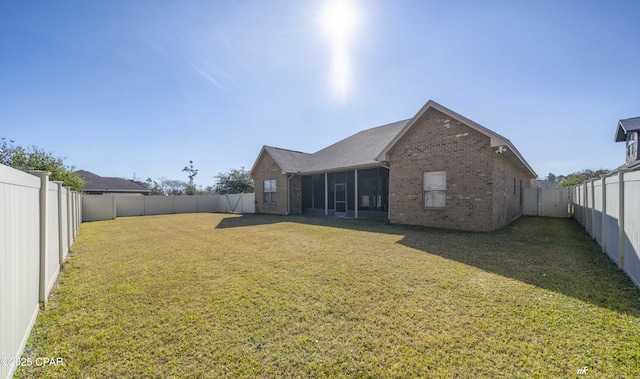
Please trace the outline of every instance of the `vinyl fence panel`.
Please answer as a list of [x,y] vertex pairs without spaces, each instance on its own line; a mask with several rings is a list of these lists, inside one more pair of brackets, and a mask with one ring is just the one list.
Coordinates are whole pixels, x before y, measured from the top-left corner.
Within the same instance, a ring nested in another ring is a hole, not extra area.
[[626,173],[624,176],[624,203],[625,201],[624,222],[625,245],[624,254],[624,270],[636,285],[640,287],[640,171]]
[[619,223],[618,219],[619,215],[619,177],[616,175],[605,179],[606,196],[605,194],[606,203],[605,228],[606,233],[605,242],[605,251],[612,261],[618,264],[619,244]]
[[561,188],[525,188],[523,194],[524,194],[523,203],[523,214],[526,216],[563,217],[569,217],[571,214],[571,190],[568,186]]
[[174,213],[174,205],[173,196],[145,196],[145,215],[151,215],[170,214]]
[[603,245],[602,220],[603,207],[604,205],[602,195],[603,197],[603,190],[602,179],[592,181],[593,195],[593,212],[592,216],[593,222],[593,234],[594,238],[601,246]]
[[201,196],[197,196],[198,208],[198,212],[207,212],[211,213],[215,212],[215,200],[217,196],[213,195],[199,195]]
[[116,216],[116,209],[114,195],[82,195],[82,222],[114,219]]
[[49,226],[47,229],[47,242],[45,254],[45,301],[57,278],[60,269],[59,248],[60,244],[59,239],[60,234],[58,228],[58,223],[59,219],[58,214],[58,184],[51,182],[48,183],[47,217]]
[[[42,182],[37,177],[0,165],[0,358],[18,358],[22,353],[31,329],[35,322],[39,307],[39,266],[40,252],[39,189]],[[15,367],[0,364],[0,378],[12,378]]]
[[116,216],[141,216],[145,214],[145,196],[115,196],[116,206]]
[[173,196],[174,204],[174,213],[198,213],[198,205],[197,196],[193,196],[188,195],[188,196]]
[[241,207],[240,212],[243,213],[255,213],[255,193],[246,193],[248,194],[243,194],[241,203]]
[[528,216],[538,216],[538,192],[539,192],[538,188],[524,188],[523,195],[523,215]]
[[70,192],[70,190],[64,187],[60,186],[60,190],[58,196],[59,235],[60,243],[59,249],[60,251],[60,261],[63,262],[68,255],[71,243],[70,244],[69,229],[69,220],[71,216],[69,212],[68,195]]
[[560,188],[544,189],[541,193],[540,199],[541,205],[541,216],[550,217],[569,217],[570,215],[569,211],[570,207],[570,189],[567,187]]
[[250,193],[246,194],[212,195],[153,196],[129,196],[107,195],[82,195],[82,221],[94,221],[112,219],[117,217],[182,213],[214,212],[237,213],[255,213],[255,194]]
[[574,187],[573,207],[575,220],[579,222],[602,247],[611,260],[617,263],[638,287],[640,287],[640,171],[630,172],[622,169],[613,175],[586,182],[581,185]]

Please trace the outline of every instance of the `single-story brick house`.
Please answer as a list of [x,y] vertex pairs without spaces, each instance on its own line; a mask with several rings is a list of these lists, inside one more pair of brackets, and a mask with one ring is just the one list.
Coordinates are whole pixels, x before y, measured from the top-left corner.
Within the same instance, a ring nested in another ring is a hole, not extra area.
[[267,146],[263,146],[250,172],[255,185],[257,213],[286,214],[302,213],[329,216],[388,219],[392,223],[417,225],[477,231],[489,231],[501,228],[522,215],[523,188],[529,187],[537,175],[509,140],[435,102],[430,99],[413,118],[362,131],[312,154]]

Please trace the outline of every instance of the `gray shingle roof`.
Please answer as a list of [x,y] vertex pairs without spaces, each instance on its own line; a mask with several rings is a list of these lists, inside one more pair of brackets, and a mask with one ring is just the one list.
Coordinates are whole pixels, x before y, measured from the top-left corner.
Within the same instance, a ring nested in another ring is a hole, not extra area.
[[621,120],[620,119],[620,124],[628,131],[633,131],[640,130],[640,117],[634,117],[636,118],[632,118]]
[[303,171],[308,173],[329,171],[339,169],[363,167],[370,165],[379,165],[376,158],[392,139],[399,133],[409,120],[405,120],[365,130],[357,133],[323,149],[313,154],[311,158],[305,166]]
[[284,171],[294,173],[303,171],[306,164],[310,158],[311,154],[290,150],[268,146],[264,146],[264,150],[268,152],[270,156],[274,159],[280,168]]
[[380,165],[376,160],[377,156],[400,131],[409,120],[397,122],[361,131],[336,143],[318,151],[312,154],[268,146],[264,146],[263,150],[271,156],[284,173],[312,173]]
[[87,181],[84,187],[84,191],[89,192],[116,192],[139,193],[148,193],[150,190],[129,180],[112,177],[102,177],[88,171],[82,170],[75,171]]
[[616,131],[615,143],[616,142],[626,141],[626,134],[631,131],[640,131],[640,117],[633,118],[625,119],[619,121]]

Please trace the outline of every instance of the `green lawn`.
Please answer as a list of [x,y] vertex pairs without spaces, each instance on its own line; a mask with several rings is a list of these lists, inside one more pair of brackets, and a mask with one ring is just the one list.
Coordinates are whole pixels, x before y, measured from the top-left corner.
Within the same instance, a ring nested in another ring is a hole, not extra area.
[[[573,220],[526,217],[495,233],[474,233],[389,225],[380,222],[255,215],[189,214],[124,218],[84,224],[47,305],[32,332],[24,357],[63,358],[63,366],[23,367],[16,373],[19,378],[188,377],[306,378],[310,377],[559,378],[640,378],[640,292]],[[586,375],[577,373],[587,366]]]

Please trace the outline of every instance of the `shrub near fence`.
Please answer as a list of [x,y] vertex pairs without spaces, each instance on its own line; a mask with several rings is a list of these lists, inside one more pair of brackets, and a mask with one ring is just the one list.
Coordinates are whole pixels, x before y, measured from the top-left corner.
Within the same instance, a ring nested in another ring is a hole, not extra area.
[[574,217],[600,245],[602,249],[632,280],[640,288],[640,171],[630,172],[621,168],[619,172],[586,182],[579,186],[572,187]]
[[48,172],[34,171],[31,175],[0,164],[0,360],[0,378],[11,378],[37,316],[40,302],[45,302],[57,278],[62,263],[66,258],[80,224],[81,195],[63,187],[61,182],[49,182]]
[[134,216],[206,212],[213,213],[255,213],[255,196],[252,192],[248,194],[213,195],[152,196],[93,195],[82,195],[83,208],[82,221],[91,221],[106,220],[124,216]]

